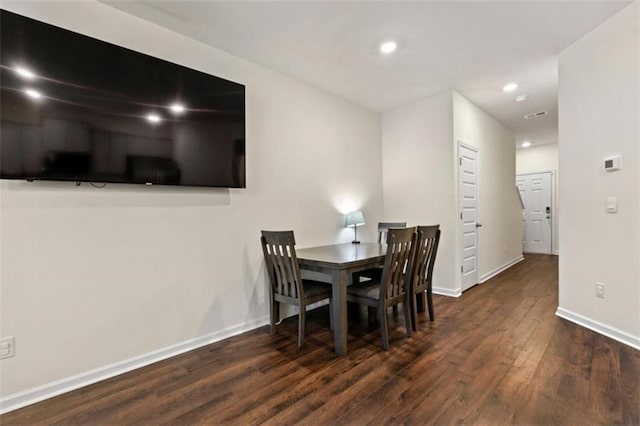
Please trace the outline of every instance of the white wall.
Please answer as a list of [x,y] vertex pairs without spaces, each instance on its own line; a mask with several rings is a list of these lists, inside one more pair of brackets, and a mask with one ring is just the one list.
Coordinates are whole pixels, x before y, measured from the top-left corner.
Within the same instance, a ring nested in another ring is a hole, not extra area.
[[[640,212],[639,199],[640,173],[639,169],[640,147],[640,59],[639,4],[635,2],[580,39],[559,55],[559,142],[561,176],[559,197],[562,204],[561,214],[559,273],[560,284],[558,314],[640,348]],[[603,171],[603,159],[613,154],[622,155],[622,171],[609,173]],[[605,208],[606,198],[617,196],[619,209],[617,214],[608,214]],[[595,281],[606,283],[605,299],[595,298]]]
[[[457,153],[457,145],[459,141],[479,149],[479,221],[484,225],[479,230],[479,271],[481,281],[522,258],[521,223],[521,207],[515,187],[515,135],[506,127],[456,92],[453,92],[454,130],[454,149]],[[460,257],[459,246],[455,252]],[[455,188],[457,195],[457,174]]]
[[375,240],[377,223],[382,217],[381,131],[379,115],[304,84],[99,3],[89,2],[2,2],[6,9],[247,85],[247,189],[240,190],[112,185],[102,189],[63,183],[2,181],[0,185],[1,217],[1,336],[16,336],[16,357],[1,361],[1,393],[4,399],[15,393],[203,336],[221,336],[263,324],[268,314],[265,277],[259,239],[260,229],[294,229],[299,247],[351,241],[352,231],[343,228],[343,212],[362,207],[368,224],[362,230],[362,240]]
[[558,184],[560,178],[559,165],[559,154],[558,143],[547,144],[518,149],[516,151],[516,174],[525,174],[552,171],[554,172],[554,182],[553,203],[554,207],[553,216],[552,245],[552,252],[558,255],[559,249],[558,239],[559,219]]
[[454,254],[456,234],[456,206],[455,195],[452,191],[455,161],[451,147],[453,132],[452,99],[451,91],[429,98],[420,100],[409,105],[384,113],[382,119],[382,151],[384,206],[384,220],[389,221],[406,221],[409,226],[435,224],[440,224],[442,233],[433,278],[434,291],[445,294],[456,294],[460,288],[456,283],[456,263]]
[[516,150],[516,174],[533,173],[545,171],[557,171],[559,162],[558,154],[559,150],[557,142],[552,144],[546,144],[537,146],[533,146]]

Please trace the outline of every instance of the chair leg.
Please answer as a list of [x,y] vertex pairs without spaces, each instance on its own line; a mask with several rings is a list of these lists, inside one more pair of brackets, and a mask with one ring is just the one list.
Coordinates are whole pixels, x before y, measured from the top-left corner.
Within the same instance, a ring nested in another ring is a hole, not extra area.
[[298,349],[302,348],[302,346],[304,342],[305,328],[306,320],[306,309],[304,305],[299,306],[299,313],[298,336]]
[[428,309],[430,321],[434,321],[435,317],[434,316],[434,310],[433,305],[432,292],[431,288],[427,288],[427,299]]
[[403,303],[405,320],[405,324],[407,332],[407,336],[410,337],[412,336],[412,333],[415,327],[415,315],[413,305],[410,301],[413,297],[409,293],[406,301]]
[[384,351],[389,349],[389,340],[388,331],[387,316],[386,307],[381,307],[378,312],[380,324],[381,334],[383,347]]
[[270,299],[270,331],[271,335],[275,335],[276,329],[276,324],[279,320],[279,302],[275,301],[272,294],[271,294]]
[[421,296],[417,295],[410,295],[408,299],[410,312],[410,316],[411,326],[413,331],[417,331],[417,302],[416,298]]

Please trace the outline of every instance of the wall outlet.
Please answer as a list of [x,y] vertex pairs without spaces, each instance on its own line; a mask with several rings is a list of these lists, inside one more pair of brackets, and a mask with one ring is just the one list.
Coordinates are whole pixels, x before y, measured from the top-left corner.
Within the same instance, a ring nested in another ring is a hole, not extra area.
[[0,359],[10,358],[15,356],[15,338],[13,336],[0,339]]
[[596,282],[596,297],[604,299],[605,297],[605,284],[603,283]]

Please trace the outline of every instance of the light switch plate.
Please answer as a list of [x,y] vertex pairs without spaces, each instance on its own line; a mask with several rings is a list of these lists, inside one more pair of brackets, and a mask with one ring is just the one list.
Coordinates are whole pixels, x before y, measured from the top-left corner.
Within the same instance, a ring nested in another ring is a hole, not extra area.
[[0,359],[10,358],[15,356],[15,338],[13,336],[9,337],[0,339]]
[[604,299],[605,297],[605,284],[600,282],[596,282],[595,284],[596,288],[596,297]]

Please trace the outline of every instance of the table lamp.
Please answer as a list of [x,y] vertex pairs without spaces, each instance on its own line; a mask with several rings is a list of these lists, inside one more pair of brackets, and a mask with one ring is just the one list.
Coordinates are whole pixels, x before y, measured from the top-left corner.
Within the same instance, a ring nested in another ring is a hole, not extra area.
[[360,211],[353,211],[346,215],[345,223],[345,227],[353,226],[354,230],[354,240],[351,242],[354,244],[359,244],[360,242],[357,238],[357,226],[364,225],[365,223],[363,213]]

